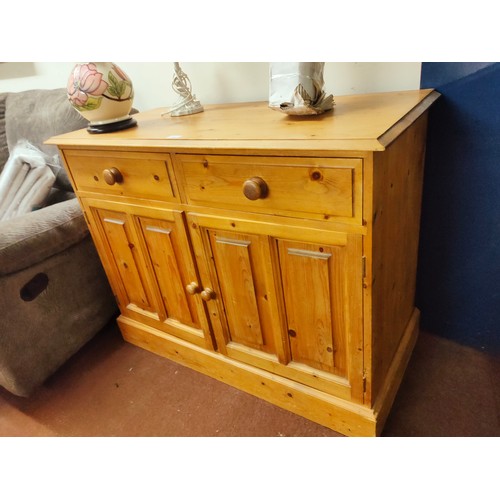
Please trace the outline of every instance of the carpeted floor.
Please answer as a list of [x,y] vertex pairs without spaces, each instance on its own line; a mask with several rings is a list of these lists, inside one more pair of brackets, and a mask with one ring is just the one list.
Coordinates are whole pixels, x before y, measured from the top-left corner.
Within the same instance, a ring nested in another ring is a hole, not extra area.
[[[124,342],[113,322],[99,334],[56,373],[30,399],[19,398],[0,388],[0,436],[207,436],[289,436],[320,437],[339,436],[335,432],[177,364]],[[382,436],[500,436],[500,359],[427,333],[421,333]]]

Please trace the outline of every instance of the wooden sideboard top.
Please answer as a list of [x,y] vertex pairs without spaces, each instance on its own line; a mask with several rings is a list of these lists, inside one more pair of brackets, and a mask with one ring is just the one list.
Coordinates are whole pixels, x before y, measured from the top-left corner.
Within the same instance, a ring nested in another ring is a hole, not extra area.
[[264,102],[206,105],[204,112],[187,116],[173,117],[169,115],[161,116],[168,108],[159,108],[133,115],[139,125],[126,130],[104,134],[91,134],[84,129],[51,138],[47,143],[64,147],[109,148],[134,147],[147,150],[168,149],[179,152],[187,152],[199,150],[237,150],[241,153],[261,153],[284,149],[299,151],[381,151],[425,111],[439,97],[439,93],[431,89],[341,96],[335,97],[335,106],[332,111],[316,116],[291,116],[272,109]]

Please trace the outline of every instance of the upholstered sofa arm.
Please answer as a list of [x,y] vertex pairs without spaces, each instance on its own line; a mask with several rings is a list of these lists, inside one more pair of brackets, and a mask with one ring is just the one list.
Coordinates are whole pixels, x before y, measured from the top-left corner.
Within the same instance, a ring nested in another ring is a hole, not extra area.
[[44,208],[13,219],[0,222],[0,276],[16,272],[33,265],[61,252],[82,240],[89,232],[82,212],[77,199],[73,198]]

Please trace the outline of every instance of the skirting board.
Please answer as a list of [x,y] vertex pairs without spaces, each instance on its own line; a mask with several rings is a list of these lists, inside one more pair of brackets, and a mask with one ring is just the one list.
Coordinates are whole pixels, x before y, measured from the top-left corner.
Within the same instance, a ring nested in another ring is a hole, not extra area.
[[333,430],[347,436],[375,436],[380,434],[399,386],[418,334],[418,310],[409,323],[388,373],[387,380],[373,409],[332,396],[307,386],[232,359],[218,353],[209,351],[123,316],[118,317],[118,323],[124,340],[142,348],[216,379]]
[[420,311],[415,308],[405,330],[398,348],[389,369],[379,395],[374,404],[374,411],[376,416],[377,426],[377,435],[380,435],[393,403],[402,380],[407,366],[417,340],[420,329]]

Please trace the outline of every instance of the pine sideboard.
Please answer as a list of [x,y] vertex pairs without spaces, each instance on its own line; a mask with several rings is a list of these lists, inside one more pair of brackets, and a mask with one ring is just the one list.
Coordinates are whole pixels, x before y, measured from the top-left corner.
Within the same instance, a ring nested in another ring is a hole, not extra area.
[[[433,89],[335,97],[335,110],[318,116],[294,117],[270,109],[267,102],[205,106],[205,112],[174,118],[157,109],[134,115],[138,124],[135,128],[107,134],[89,134],[85,129],[49,139],[59,148],[120,309],[118,324],[125,340],[247,392],[348,436],[380,435],[419,333],[419,312],[414,303],[426,131],[429,106],[440,96]],[[168,387],[153,387],[153,391],[168,391]]]

